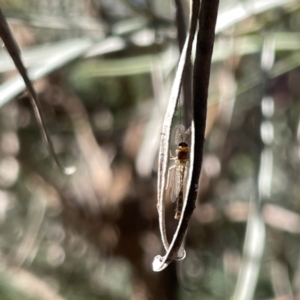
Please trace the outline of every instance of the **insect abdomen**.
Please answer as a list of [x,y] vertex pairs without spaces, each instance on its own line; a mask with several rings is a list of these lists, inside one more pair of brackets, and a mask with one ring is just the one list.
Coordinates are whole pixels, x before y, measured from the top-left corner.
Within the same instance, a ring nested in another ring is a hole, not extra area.
[[174,218],[177,220],[180,219],[181,214],[183,206],[183,191],[181,190],[178,195],[178,197],[176,203],[176,209]]

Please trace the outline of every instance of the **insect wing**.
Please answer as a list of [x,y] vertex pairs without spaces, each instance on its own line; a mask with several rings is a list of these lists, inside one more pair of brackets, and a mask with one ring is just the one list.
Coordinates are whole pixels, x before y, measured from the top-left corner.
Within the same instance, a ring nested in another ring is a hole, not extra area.
[[178,166],[176,174],[176,207],[175,214],[174,218],[178,220],[180,219],[182,211],[183,206],[186,183],[187,175],[187,168],[188,164],[187,163],[183,163]]
[[181,191],[183,190],[183,193],[185,190],[187,177],[188,169],[188,165],[186,164],[181,164],[176,168],[175,183],[175,189],[176,199]]
[[184,140],[185,142],[190,139],[191,135],[191,127],[189,127],[185,132]]
[[175,130],[175,144],[177,145],[182,142],[184,141],[185,135],[185,127],[182,125],[178,125]]
[[175,202],[176,200],[176,176],[176,169],[174,166],[172,169],[172,166],[169,170],[167,182],[166,194],[167,198],[169,198],[171,202]]
[[178,125],[175,129],[175,140],[174,140],[176,145],[178,145],[182,142],[187,142],[191,135],[191,127],[190,127],[186,130],[184,126],[185,125]]

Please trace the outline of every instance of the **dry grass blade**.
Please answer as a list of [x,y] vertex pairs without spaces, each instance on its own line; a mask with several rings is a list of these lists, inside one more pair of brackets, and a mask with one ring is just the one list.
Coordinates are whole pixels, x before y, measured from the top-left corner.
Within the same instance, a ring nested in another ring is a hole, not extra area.
[[258,200],[252,202],[252,211],[250,214],[247,225],[247,229],[244,246],[243,256],[243,260],[235,291],[231,299],[234,300],[252,300],[257,282],[260,266],[261,258],[263,253],[265,241],[265,229],[264,222],[262,216],[260,212],[260,205]]
[[218,19],[216,26],[216,32],[218,33],[227,28],[239,22],[244,20],[252,15],[256,15],[276,7],[278,7],[298,2],[295,0],[270,0],[266,1],[256,0],[251,0],[249,1],[238,1],[234,6],[227,6],[230,8],[223,11]]
[[41,130],[42,135],[45,141],[49,151],[59,169],[66,174],[71,174],[75,172],[75,167],[68,167],[66,168],[61,165],[55,153],[54,147],[47,129],[44,119],[42,111],[41,106],[36,93],[27,74],[27,71],[22,62],[20,55],[20,51],[13,37],[6,20],[4,15],[0,8],[0,35],[5,45],[7,50],[24,81],[30,96],[30,100],[39,126]]
[[[29,78],[33,81],[37,80],[46,76],[56,70],[66,65],[77,58],[84,56],[85,54],[90,55],[99,55],[114,51],[120,49],[120,44],[116,43],[110,39],[101,39],[97,45],[97,41],[89,39],[76,39],[74,40],[70,40],[60,45],[57,51],[53,49],[52,53],[49,53],[48,59],[41,59],[41,63],[37,66],[30,68],[29,73]],[[0,107],[6,103],[11,100],[26,89],[26,86],[21,76],[18,75],[2,84],[0,87]]]
[[[139,8],[137,4],[136,6],[133,2],[126,0],[119,0],[122,4],[136,13],[142,16],[144,16],[148,18],[153,18],[154,16],[150,9],[149,10],[149,5],[145,5],[145,7],[143,7]],[[145,3],[147,3],[146,1]]]
[[45,195],[43,195],[41,190],[36,189],[36,194],[32,199],[29,205],[28,213],[27,218],[27,223],[24,227],[24,235],[21,240],[18,246],[13,252],[13,258],[15,266],[19,267],[25,263],[33,259],[35,255],[35,250],[36,246],[39,242],[40,231],[44,218],[46,210],[46,206]]
[[[263,201],[270,201],[273,172],[273,152],[272,148],[273,138],[271,134],[273,126],[270,120],[274,112],[274,99],[268,95],[268,90],[266,82],[269,82],[269,72],[274,64],[275,56],[274,40],[273,37],[266,34],[261,55],[261,68],[263,75],[265,84],[263,93],[267,95],[262,95],[261,108],[262,113],[261,134],[261,140],[264,147],[261,152],[260,165],[258,177],[258,196],[257,200],[253,202],[252,212],[248,219],[246,236],[244,246],[243,261],[235,291],[232,299],[249,300],[253,298],[258,279],[261,261],[265,243],[265,226],[261,211],[261,206]],[[269,127],[265,127],[267,123]]]
[[179,63],[174,82],[172,88],[170,97],[167,109],[165,116],[161,135],[159,155],[158,172],[158,201],[157,206],[159,217],[159,224],[161,233],[162,241],[167,252],[169,245],[166,235],[165,222],[165,216],[164,199],[163,199],[165,187],[165,176],[167,167],[168,159],[169,143],[172,121],[180,93],[182,82],[183,74],[187,61],[190,57],[192,48],[192,44],[197,24],[197,20],[199,8],[199,1],[192,1],[192,9],[190,27],[190,31],[181,54]]
[[0,275],[1,277],[1,281],[9,287],[14,289],[22,293],[26,298],[24,299],[56,300],[67,300],[63,296],[59,295],[50,285],[46,283],[39,277],[30,272],[25,269],[13,266],[9,261],[7,257],[2,253],[0,253],[1,262],[0,263],[1,271]]
[[[214,43],[215,27],[217,16],[219,0],[203,0],[201,4],[200,14],[198,18],[198,10],[193,11],[197,19],[199,18],[199,29],[198,33],[196,55],[194,67],[194,84],[193,95],[194,99],[193,106],[193,118],[191,126],[191,150],[189,178],[187,184],[187,198],[184,202],[182,215],[170,246],[164,257],[157,256],[153,263],[153,271],[160,271],[167,267],[170,262],[175,259],[184,239],[190,218],[195,207],[195,203],[198,191],[198,184],[202,162],[205,130],[208,92],[212,52]],[[199,1],[193,1],[193,7],[192,11],[199,5]],[[162,146],[168,146],[163,143],[166,136],[162,134]],[[168,156],[164,155],[160,161],[160,163]],[[163,182],[159,183],[164,185],[164,178],[159,178]],[[159,165],[159,168],[166,168],[166,166]],[[161,150],[165,149],[161,146]]]
[[[190,58],[186,63],[186,65],[182,84],[184,99],[184,123],[186,128],[190,127],[191,119],[191,112],[192,90],[192,66]],[[176,16],[177,38],[180,51],[181,53],[183,48],[186,37],[186,28],[184,16],[184,12],[181,0],[174,0],[176,7]]]
[[174,0],[176,8],[176,20],[177,34],[177,38],[180,51],[183,49],[186,37],[186,27],[185,23],[183,7],[181,1],[182,0]]

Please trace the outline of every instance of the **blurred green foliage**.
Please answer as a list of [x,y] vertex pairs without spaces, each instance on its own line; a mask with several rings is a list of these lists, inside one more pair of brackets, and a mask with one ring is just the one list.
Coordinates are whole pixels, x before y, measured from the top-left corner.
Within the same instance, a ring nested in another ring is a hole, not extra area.
[[[75,164],[78,172],[70,177],[64,176],[54,167],[41,139],[26,93],[20,93],[0,108],[0,300],[121,299],[230,299],[236,292],[242,268],[252,259],[245,246],[247,223],[253,211],[252,203],[259,198],[259,178],[263,150],[271,150],[272,156],[271,189],[269,198],[262,197],[258,215],[266,227],[262,257],[258,257],[259,272],[252,299],[300,298],[299,251],[300,215],[298,174],[300,165],[299,130],[300,61],[299,54],[300,7],[298,1],[260,1],[221,1],[210,87],[206,144],[198,203],[186,239],[187,258],[177,265],[173,264],[160,274],[153,273],[151,265],[154,256],[163,252],[159,236],[156,206],[156,155],[161,123],[178,57],[173,1],[116,1],[94,0],[84,1],[0,0],[0,6],[22,51],[24,61],[29,70],[48,66],[49,70],[35,84],[58,155],[65,164]],[[9,92],[4,85],[17,75],[3,48],[0,52],[0,97]],[[74,42],[72,48],[81,47],[80,39],[86,39],[85,49],[54,68],[49,62],[59,51],[54,48],[67,51],[69,46],[61,42]],[[261,54],[266,38],[274,38],[275,61],[272,69],[266,75],[261,64]],[[265,120],[272,124],[275,138],[270,146],[262,142],[262,124]],[[261,111],[262,101],[267,94],[274,100],[274,114],[268,119]],[[169,237],[177,224],[173,219],[174,206],[167,202],[167,226]],[[104,42],[114,37],[110,50],[105,50]],[[189,1],[182,1],[187,18]],[[249,299],[240,295],[238,300]],[[17,88],[14,83],[9,89]]]

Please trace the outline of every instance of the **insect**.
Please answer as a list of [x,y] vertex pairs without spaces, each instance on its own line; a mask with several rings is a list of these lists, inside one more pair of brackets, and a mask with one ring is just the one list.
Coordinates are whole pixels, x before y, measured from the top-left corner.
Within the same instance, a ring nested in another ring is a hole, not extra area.
[[175,150],[176,155],[174,157],[170,149],[170,160],[174,161],[174,165],[169,168],[167,178],[167,182],[166,189],[170,188],[169,189],[171,203],[176,201],[175,217],[174,215],[175,220],[179,220],[182,212],[183,205],[184,191],[187,175],[189,164],[189,157],[190,152],[189,147],[186,141],[187,141],[190,136],[190,128],[185,131],[185,127],[183,125],[179,125],[176,130],[175,141],[176,146],[177,144],[176,152]]

